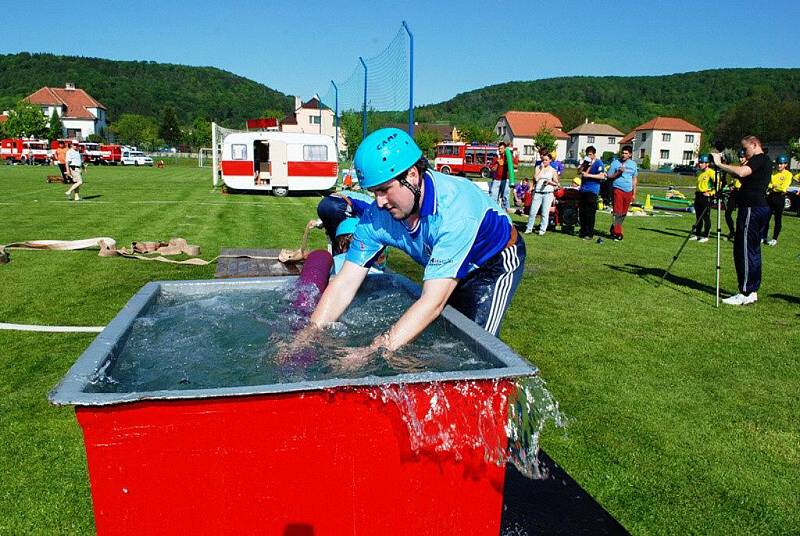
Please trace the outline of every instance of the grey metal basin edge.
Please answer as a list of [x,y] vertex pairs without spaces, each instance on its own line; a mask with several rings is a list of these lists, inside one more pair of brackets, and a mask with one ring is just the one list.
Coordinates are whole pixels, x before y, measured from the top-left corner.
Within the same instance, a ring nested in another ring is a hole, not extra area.
[[[178,289],[182,292],[207,293],[210,288],[226,289],[237,288],[274,288],[293,282],[298,276],[280,277],[150,282],[137,292],[82,354],[65,376],[49,394],[47,399],[54,405],[100,406],[148,400],[192,399],[297,392],[327,389],[388,384],[500,379],[538,375],[537,368],[511,350],[507,345],[448,305],[442,314],[443,318],[459,331],[461,337],[478,351],[490,355],[504,366],[489,369],[398,374],[393,376],[367,376],[360,378],[342,378],[263,385],[251,385],[234,387],[118,393],[99,393],[85,392],[86,386],[101,375],[111,363],[117,347],[123,344],[135,318],[154,302],[162,289]],[[403,276],[394,273],[369,275],[370,278],[389,278],[402,285],[414,298],[420,295],[420,287]]]

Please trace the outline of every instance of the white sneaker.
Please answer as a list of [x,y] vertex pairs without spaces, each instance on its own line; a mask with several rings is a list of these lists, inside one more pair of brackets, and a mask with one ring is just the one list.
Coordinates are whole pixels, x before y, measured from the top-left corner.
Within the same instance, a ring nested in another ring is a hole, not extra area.
[[722,300],[723,303],[730,305],[737,305],[735,306],[748,305],[757,302],[757,292],[753,292],[746,296],[740,293],[730,297]]
[[698,241],[699,239],[699,237],[695,235],[691,235],[691,238],[690,236],[689,240],[694,241]]
[[705,243],[709,241],[709,238],[705,237],[701,238],[700,237],[697,241],[700,243]]
[[545,234],[545,232],[544,231],[540,231],[538,232],[539,236],[544,236]]
[[771,246],[773,247],[777,245],[777,241],[776,239],[772,239],[767,242],[768,247],[769,246]]
[[526,229],[524,232],[524,234],[532,234],[532,230]]

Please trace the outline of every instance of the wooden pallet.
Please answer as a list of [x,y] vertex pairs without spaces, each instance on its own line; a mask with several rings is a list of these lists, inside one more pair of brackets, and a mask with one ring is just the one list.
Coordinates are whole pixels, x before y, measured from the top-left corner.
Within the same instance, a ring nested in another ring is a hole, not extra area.
[[[214,278],[266,277],[294,275],[299,275],[303,263],[289,264],[284,264],[275,259],[255,259],[244,257],[237,258],[219,258]],[[268,257],[277,258],[281,250],[276,249],[256,249],[222,248],[220,255],[246,255],[260,257]]]

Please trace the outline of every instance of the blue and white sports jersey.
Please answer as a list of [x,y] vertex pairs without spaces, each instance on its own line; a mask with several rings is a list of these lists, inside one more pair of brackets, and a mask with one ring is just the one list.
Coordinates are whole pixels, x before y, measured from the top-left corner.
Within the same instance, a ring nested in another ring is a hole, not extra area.
[[375,201],[374,197],[366,193],[348,190],[348,191],[339,192],[339,195],[349,198],[352,204],[352,212],[353,216],[360,217],[366,210]]
[[[615,172],[621,168],[623,170],[622,175],[615,180],[613,184],[614,188],[627,192],[631,192],[633,189],[633,178],[638,175],[638,168],[635,162],[631,158],[623,163],[616,160],[612,162],[612,166],[609,170],[609,174]],[[614,164],[616,162],[616,167]]]
[[475,185],[468,180],[428,170],[424,176],[424,191],[420,212],[420,218],[415,228],[409,229],[403,221],[395,220],[388,211],[380,209],[375,203],[361,216],[346,259],[361,266],[371,266],[385,245],[395,247],[405,252],[417,262],[425,267],[423,279],[463,278],[506,247],[511,235],[511,219],[497,204]]

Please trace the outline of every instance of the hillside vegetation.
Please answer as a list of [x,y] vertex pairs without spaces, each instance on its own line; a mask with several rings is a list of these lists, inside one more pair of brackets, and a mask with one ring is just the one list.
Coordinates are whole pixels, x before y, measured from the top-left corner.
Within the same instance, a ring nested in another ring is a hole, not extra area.
[[774,94],[779,102],[800,100],[800,69],[754,68],[750,69],[722,69],[658,76],[612,77],[565,77],[528,81],[518,81],[489,86],[460,94],[446,102],[420,107],[416,113],[418,121],[445,120],[458,125],[474,123],[484,126],[493,126],[498,117],[510,109],[524,111],[545,111],[554,113],[562,120],[565,130],[570,130],[588,118],[593,121],[608,123],[625,132],[656,116],[679,116],[707,130],[713,130],[723,114],[739,102],[757,94]]
[[41,54],[18,53],[10,55],[0,55],[0,110],[12,109],[17,101],[44,86],[64,87],[65,82],[73,82],[103,104],[107,109],[112,122],[125,113],[159,117],[166,106],[175,108],[180,123],[187,124],[197,117],[216,121],[227,126],[241,126],[246,118],[260,117],[267,109],[289,112],[294,104],[289,96],[249,79],[212,67],[198,67],[141,61],[116,61],[103,59]]

